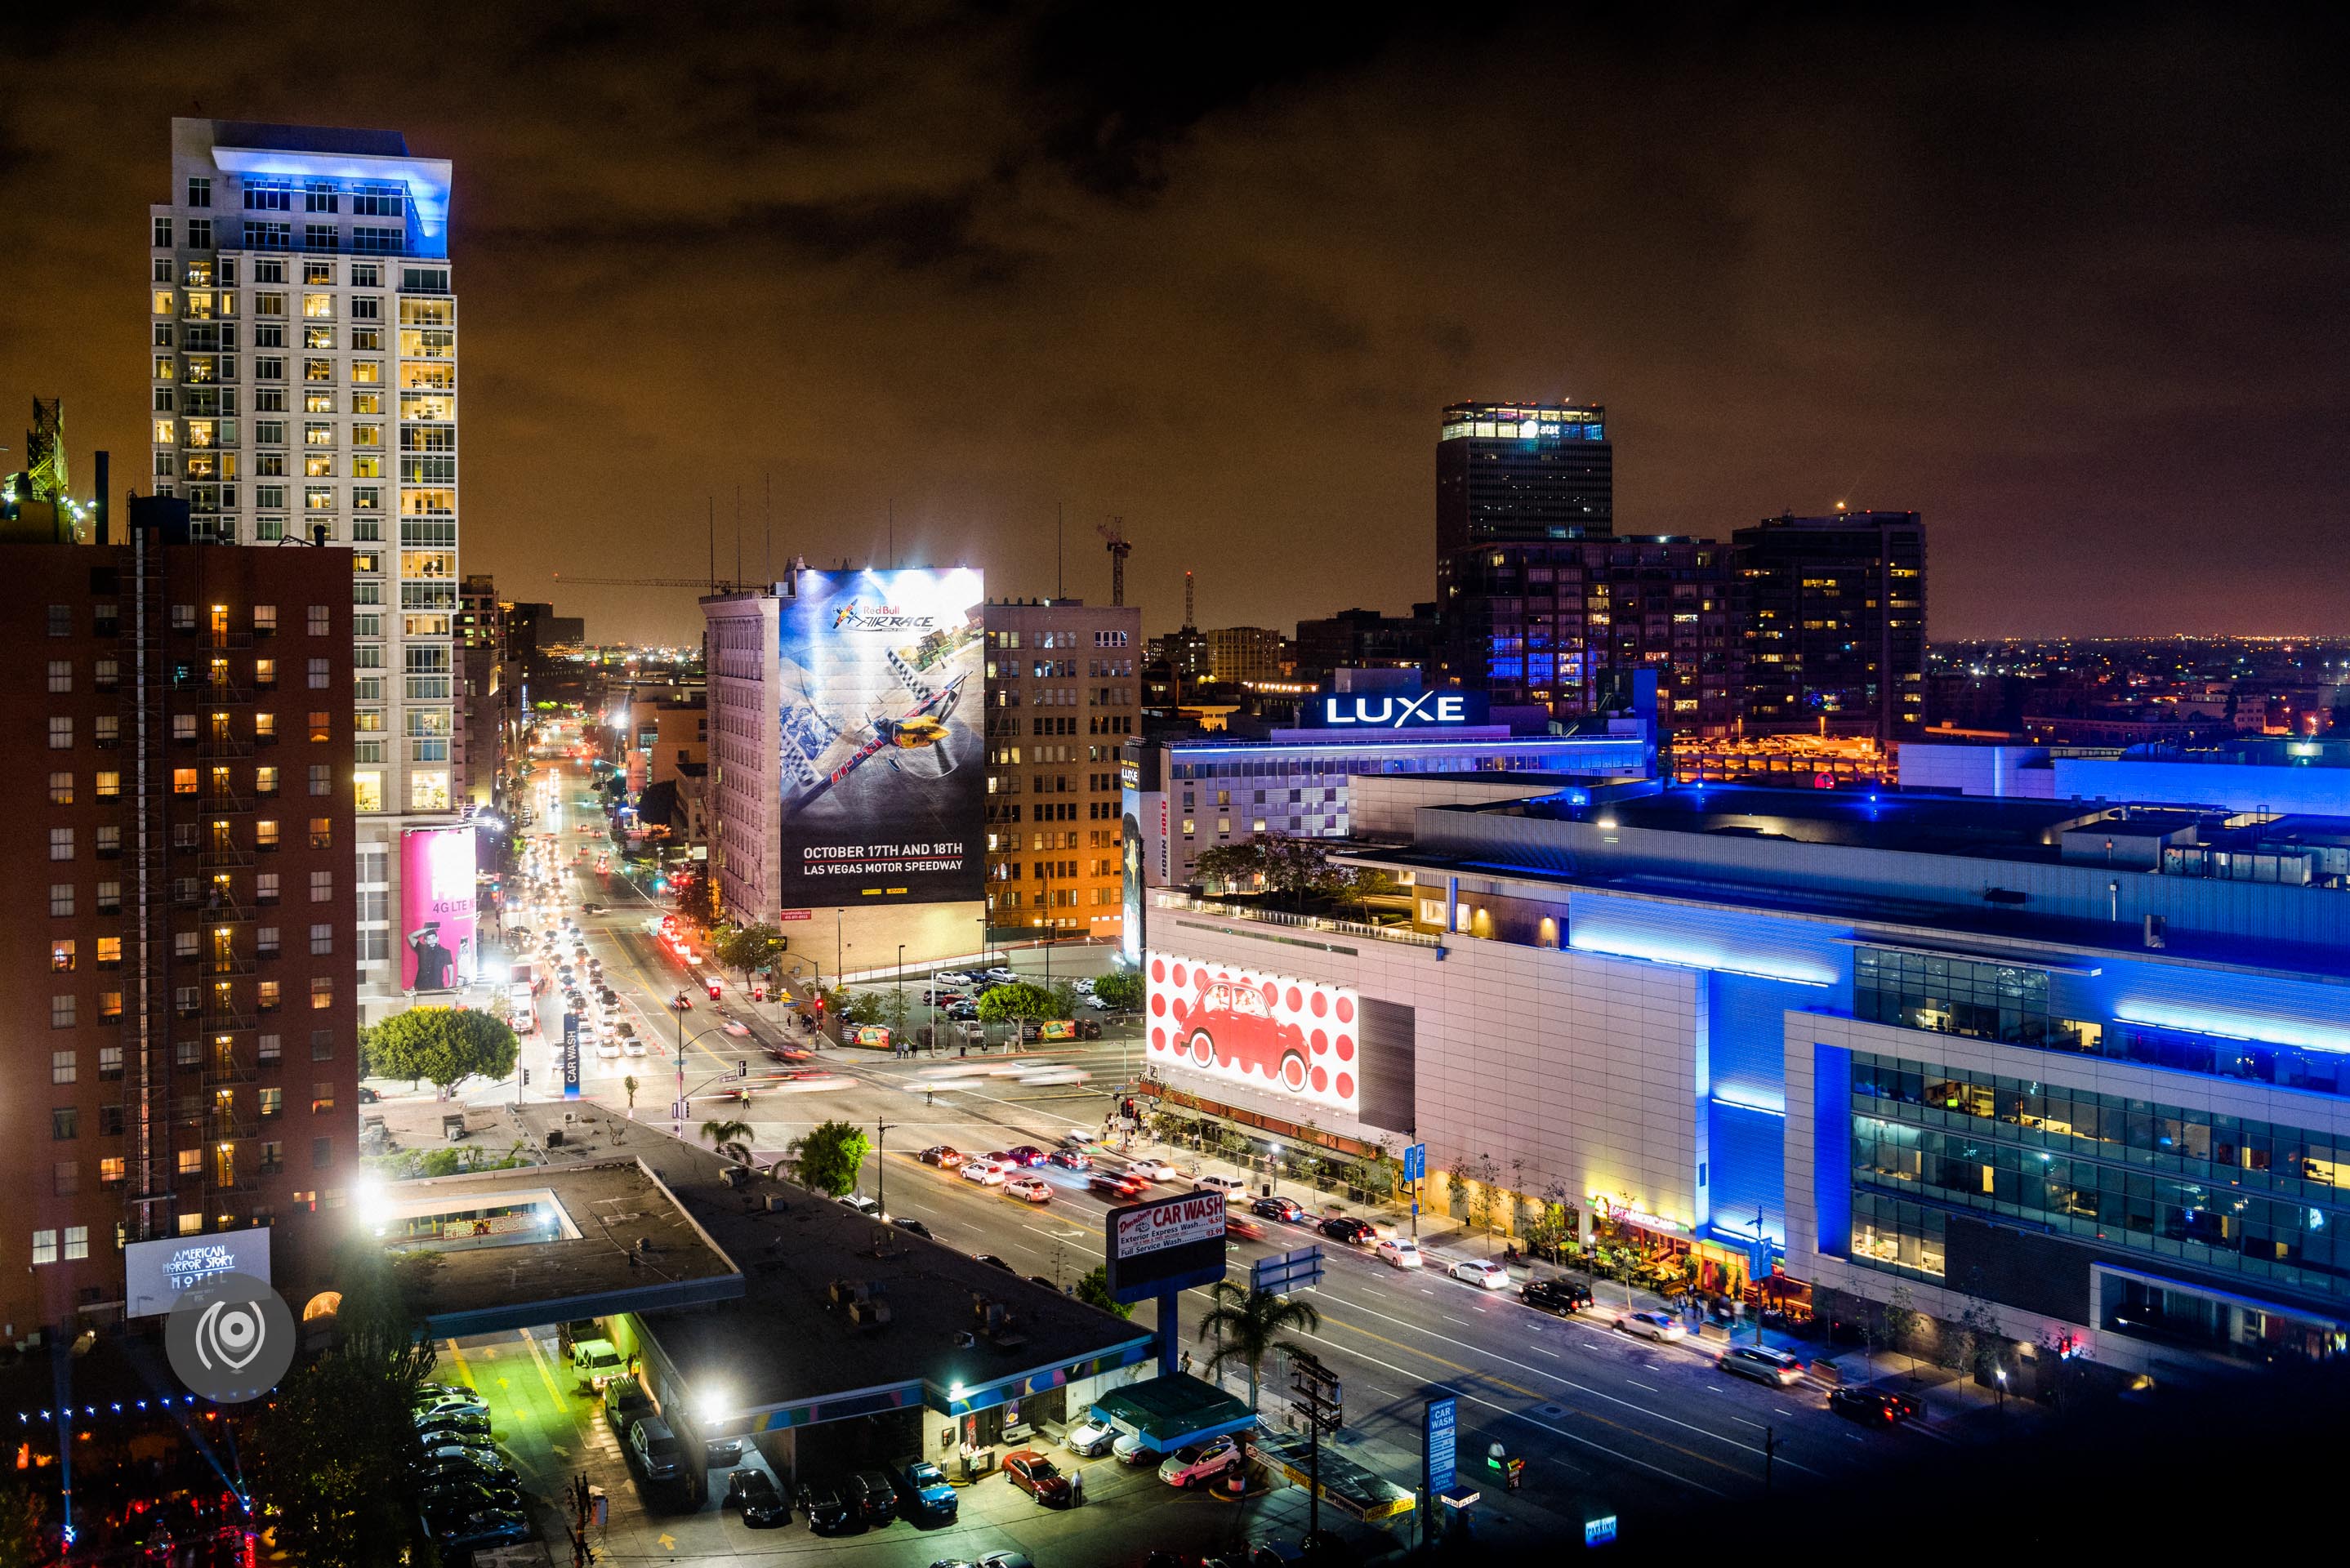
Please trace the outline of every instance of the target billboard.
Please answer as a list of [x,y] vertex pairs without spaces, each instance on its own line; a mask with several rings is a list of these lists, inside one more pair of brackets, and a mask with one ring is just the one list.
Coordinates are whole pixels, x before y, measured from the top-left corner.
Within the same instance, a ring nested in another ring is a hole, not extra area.
[[1360,1002],[1355,990],[1227,963],[1202,961],[1153,950],[1147,968],[1149,1061],[1161,1069],[1238,1084],[1354,1116],[1361,1111]]

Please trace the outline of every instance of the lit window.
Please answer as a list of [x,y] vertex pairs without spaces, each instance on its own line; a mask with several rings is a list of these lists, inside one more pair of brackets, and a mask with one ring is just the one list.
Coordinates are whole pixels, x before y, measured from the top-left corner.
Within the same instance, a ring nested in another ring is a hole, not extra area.
[[[57,1261],[57,1232],[55,1229],[33,1231],[32,1235],[32,1263],[36,1266],[53,1264]],[[168,244],[168,219],[159,219],[156,223],[164,235],[161,243]]]
[[48,802],[54,805],[72,805],[74,798],[74,774],[69,771],[57,771],[48,774]]

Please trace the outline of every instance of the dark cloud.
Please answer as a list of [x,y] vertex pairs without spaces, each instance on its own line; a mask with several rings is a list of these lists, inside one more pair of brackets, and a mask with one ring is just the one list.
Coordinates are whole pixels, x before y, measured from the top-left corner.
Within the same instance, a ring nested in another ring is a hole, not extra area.
[[[1611,409],[1623,526],[1717,535],[1783,506],[1915,505],[1930,520],[1934,631],[2350,628],[2336,579],[2350,399],[2350,122],[2340,16],[2278,8],[1543,7],[1120,7],[1073,3],[628,6],[594,1],[403,14],[431,48],[355,49],[348,14],[250,5],[56,13],[16,55],[66,91],[16,93],[0,107],[0,196],[18,218],[0,317],[0,399],[63,393],[79,472],[97,443],[143,467],[143,318],[134,238],[163,185],[171,113],[400,127],[419,151],[452,158],[463,332],[466,565],[526,597],[565,572],[690,574],[706,558],[705,497],[714,497],[727,564],[735,487],[744,492],[749,565],[775,550],[824,560],[897,554],[983,563],[998,593],[1053,592],[1055,505],[1066,509],[1068,592],[1107,591],[1092,523],[1115,513],[1138,544],[1128,578],[1155,626],[1173,620],[1189,566],[1208,623],[1271,622],[1430,594],[1435,410],[1458,398],[1584,396]],[[689,595],[566,589],[603,636],[679,636],[695,625]]]

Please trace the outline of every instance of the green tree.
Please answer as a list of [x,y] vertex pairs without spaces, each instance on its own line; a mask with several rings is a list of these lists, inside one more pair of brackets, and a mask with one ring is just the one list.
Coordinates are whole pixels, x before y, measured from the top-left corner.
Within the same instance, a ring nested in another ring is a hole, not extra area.
[[879,997],[881,1019],[889,1029],[893,1044],[903,1043],[912,1004],[902,986],[894,986]]
[[1041,987],[1023,981],[993,988],[979,999],[978,1016],[982,1023],[993,1024],[1045,1020],[1066,1015],[1055,1012],[1053,994]]
[[290,1560],[324,1568],[380,1568],[428,1560],[405,1477],[415,1437],[410,1415],[417,1387],[433,1364],[432,1342],[422,1337],[400,1272],[375,1246],[354,1243],[339,1256],[334,1276],[341,1292],[334,1349],[292,1370],[254,1424],[250,1454],[255,1500],[273,1519],[276,1542]]
[[640,1086],[638,1079],[633,1075],[624,1075],[623,1087],[629,1114],[633,1116],[635,1102]]
[[762,922],[737,928],[729,928],[712,939],[712,954],[723,967],[734,971],[747,981],[753,971],[775,968],[786,949],[786,940],[775,924]]
[[1887,1346],[1906,1351],[1909,1356],[1913,1379],[1917,1369],[1916,1343],[1928,1321],[1925,1315],[1915,1308],[1913,1293],[1908,1285],[1902,1283],[1891,1292],[1882,1312]]
[[1344,873],[1343,890],[1345,898],[1357,904],[1366,923],[1370,919],[1369,905],[1372,900],[1393,897],[1399,886],[1389,872],[1375,867],[1357,867]]
[[737,1163],[747,1163],[751,1157],[749,1143],[754,1135],[754,1129],[743,1121],[713,1119],[703,1122],[699,1134],[709,1142],[716,1153]]
[[33,1471],[9,1469],[0,1472],[0,1568],[29,1568],[57,1561],[43,1544],[46,1494],[32,1482]]
[[1144,978],[1139,971],[1120,969],[1112,971],[1097,979],[1094,996],[1103,1008],[1115,1012],[1136,1012],[1144,1005],[1146,988]]
[[1073,982],[1065,979],[1054,983],[1048,990],[1052,1010],[1048,1016],[1058,1019],[1074,1019],[1078,1008],[1078,996]]
[[510,1025],[484,1011],[418,1005],[361,1031],[360,1054],[363,1073],[369,1075],[430,1082],[444,1092],[468,1077],[504,1078],[514,1072],[520,1046]]
[[1500,1170],[1489,1155],[1482,1155],[1457,1173],[1469,1184],[1469,1222],[1487,1235],[1490,1257],[1493,1223],[1499,1211],[1498,1194]]
[[[1212,1308],[1201,1317],[1196,1334],[1202,1341],[1212,1339],[1216,1345],[1203,1369],[1211,1382],[1228,1366],[1237,1366],[1246,1371],[1251,1411],[1260,1410],[1260,1376],[1266,1357],[1276,1351],[1291,1355],[1309,1354],[1305,1346],[1282,1336],[1292,1332],[1310,1334],[1319,1330],[1318,1312],[1308,1303],[1271,1293],[1247,1289],[1229,1280],[1219,1280],[1211,1287]],[[1239,1470],[1244,1479],[1250,1464],[1248,1431],[1237,1435],[1242,1450]]]
[[1194,860],[1196,871],[1203,883],[1219,891],[1254,890],[1263,883],[1267,865],[1266,857],[1258,840],[1215,846],[1201,851]]
[[792,1144],[789,1152],[796,1167],[800,1182],[836,1199],[849,1192],[858,1185],[863,1162],[870,1147],[868,1135],[858,1125],[828,1119]]
[[1076,1300],[1113,1314],[1123,1319],[1131,1319],[1133,1313],[1132,1304],[1118,1302],[1109,1293],[1106,1265],[1097,1265],[1075,1282],[1074,1294]]

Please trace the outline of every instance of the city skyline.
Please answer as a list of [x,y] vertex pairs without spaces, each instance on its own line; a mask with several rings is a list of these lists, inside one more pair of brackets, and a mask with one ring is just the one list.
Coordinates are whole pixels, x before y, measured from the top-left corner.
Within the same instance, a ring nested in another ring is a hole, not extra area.
[[[1795,23],[1767,35],[1724,14],[1567,40],[1506,16],[1433,35],[1375,26],[1341,48],[1316,33],[1157,38],[1052,12],[951,28],[962,47],[907,53],[890,26],[780,19],[737,38],[641,37],[613,17],[458,22],[464,67],[425,86],[348,66],[288,91],[270,62],[315,57],[300,28],[154,43],[137,27],[61,25],[31,52],[51,72],[120,82],[141,113],[62,103],[13,116],[3,189],[47,217],[9,306],[9,396],[64,396],[78,472],[94,446],[138,452],[128,284],[107,270],[155,190],[172,112],[208,114],[405,130],[419,153],[464,164],[453,247],[473,295],[476,399],[468,560],[524,597],[551,597],[557,570],[666,575],[705,557],[705,496],[715,502],[719,574],[732,572],[739,484],[746,576],[765,570],[770,475],[775,558],[888,560],[939,562],[982,561],[1009,587],[1052,591],[1055,506],[1066,515],[1066,592],[1107,598],[1095,521],[1124,516],[1148,625],[1197,571],[1204,625],[1260,624],[1427,598],[1435,416],[1458,400],[1582,398],[1607,405],[1620,445],[1618,531],[1721,537],[1765,515],[1849,504],[1920,510],[1942,540],[1933,636],[2341,631],[2315,562],[2339,483],[2340,392],[2308,369],[2341,340],[2339,111],[2288,26],[2245,39],[2178,17],[2068,26],[1950,22]],[[674,639],[691,628],[691,597],[582,587],[561,595],[611,637]],[[1732,89],[1761,78],[1822,112],[1757,123]],[[583,339],[577,327],[604,311],[660,327]],[[1560,152],[1534,132],[1566,100],[1579,107]],[[1871,82],[1865,116],[1841,92]]]

